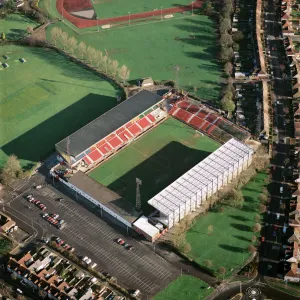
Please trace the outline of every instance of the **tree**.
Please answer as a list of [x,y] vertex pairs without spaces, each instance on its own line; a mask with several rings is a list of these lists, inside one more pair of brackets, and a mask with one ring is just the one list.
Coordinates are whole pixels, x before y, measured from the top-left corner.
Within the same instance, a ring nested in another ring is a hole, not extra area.
[[243,32],[239,31],[237,31],[233,33],[232,36],[233,41],[237,42],[242,40],[244,39],[244,35]]
[[224,96],[221,101],[222,108],[226,111],[231,112],[235,110],[235,105],[233,101],[228,97]]
[[254,220],[257,222],[259,222],[261,217],[259,216],[261,215],[255,215]]
[[8,159],[2,170],[0,177],[1,183],[5,185],[11,184],[12,182],[21,177],[23,173],[22,170],[20,163],[18,159],[15,155],[10,155],[8,158]]
[[192,250],[191,245],[187,242],[186,242],[183,248],[183,252],[186,254],[190,252]]
[[100,68],[103,62],[102,63],[103,58],[103,54],[99,49],[97,52],[96,50],[96,55],[97,67]]
[[1,40],[4,41],[6,40],[6,36],[4,32],[2,32],[1,35]]
[[260,194],[259,197],[258,197],[261,203],[264,204],[267,202],[268,198],[268,196],[264,194]]
[[9,1],[4,1],[4,5],[3,5],[5,9],[12,11],[16,9],[16,3],[12,0],[7,0]]
[[255,253],[256,249],[251,243],[248,247],[248,252],[251,253]]
[[129,79],[130,74],[130,70],[126,67],[128,66],[122,65],[122,67],[120,68],[118,73],[120,78],[123,82],[124,84],[125,82],[125,81]]
[[0,237],[0,253],[1,255],[5,254],[9,252],[12,246],[11,242],[8,239]]
[[254,234],[251,239],[251,242],[254,243],[257,241],[257,238]]
[[119,65],[118,61],[114,60],[111,62],[110,69],[111,67],[111,75],[114,77],[112,78],[116,78],[118,71],[118,65]]
[[209,225],[207,229],[207,233],[209,236],[213,234],[214,229],[213,225]]
[[33,32],[33,27],[32,26],[28,26],[26,29],[26,30],[28,34],[32,34]]
[[261,213],[265,213],[266,211],[266,205],[262,204],[260,204],[259,207],[259,209]]
[[231,60],[233,56],[233,49],[230,47],[221,47],[220,56],[220,61],[224,63]]
[[51,37],[54,42],[55,48],[56,46],[56,44],[58,37],[59,39],[62,34],[62,30],[61,29],[57,27],[53,27],[50,32],[51,36]]
[[227,32],[223,33],[222,32],[220,39],[220,43],[221,47],[231,47],[233,45],[233,41],[231,35]]
[[205,260],[204,263],[206,267],[211,267],[213,264],[211,260]]
[[228,61],[229,62],[226,62],[224,66],[224,70],[226,74],[231,75],[232,71],[233,71],[233,67],[232,63]]
[[67,46],[68,48],[68,42],[69,38],[67,33],[63,31],[61,31],[60,36],[60,40],[63,47],[63,49],[64,51]]
[[84,42],[80,42],[80,45],[79,43],[77,50],[78,48],[79,54],[80,54],[82,59],[83,59],[84,55],[86,55],[87,48],[85,43]]
[[68,40],[68,47],[71,53],[74,54],[74,52],[76,48],[77,44],[77,40],[73,37],[70,37]]
[[223,275],[223,279],[224,281],[224,277],[226,273],[226,268],[225,267],[221,267],[218,269],[218,273],[221,275]]
[[108,62],[109,58],[108,55],[104,55],[102,58],[102,62],[105,72],[107,73]]
[[231,29],[231,23],[230,19],[226,18],[222,18],[220,21],[219,29],[221,34],[227,32]]
[[95,51],[96,51],[93,47],[89,46],[88,47],[86,51],[87,57],[89,61],[90,64],[93,65],[93,61],[95,57]]
[[252,231],[255,232],[260,232],[261,230],[261,225],[258,223],[257,223],[252,227]]

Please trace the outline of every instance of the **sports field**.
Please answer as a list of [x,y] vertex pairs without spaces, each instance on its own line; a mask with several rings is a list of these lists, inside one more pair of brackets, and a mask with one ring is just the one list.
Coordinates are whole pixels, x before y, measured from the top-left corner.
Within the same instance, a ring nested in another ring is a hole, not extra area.
[[[216,272],[221,267],[225,267],[227,271],[226,277],[233,273],[229,270],[238,268],[242,263],[248,259],[250,255],[247,250],[248,247],[254,234],[251,229],[255,223],[254,217],[259,213],[258,207],[260,202],[258,198],[265,184],[265,179],[268,175],[264,173],[258,173],[249,183],[244,186],[242,190],[244,197],[244,204],[242,209],[239,209],[224,205],[224,213],[217,210],[201,216],[197,219],[195,224],[186,234],[186,240],[190,243],[192,250],[188,255],[201,265],[205,265],[205,260],[210,260],[214,264],[209,268]],[[209,225],[213,225],[213,234],[209,236],[207,232]]]
[[125,5],[124,0],[91,0],[93,4],[94,8],[99,19],[115,17],[122,16],[126,15],[127,16],[129,12],[132,14],[149,11],[175,7],[182,5],[188,5],[192,3],[192,0],[151,0],[153,1],[145,0],[128,0]]
[[209,287],[206,283],[195,277],[187,275],[182,275],[175,280],[168,286],[162,291],[154,297],[154,300],[203,300],[207,297],[212,293],[214,289]]
[[0,19],[0,32],[4,32],[6,36],[6,39],[10,40],[14,39],[19,39],[26,35],[27,35],[26,28],[30,26],[34,28],[39,25],[39,24],[24,16],[19,14],[10,14],[4,19]]
[[150,131],[141,138],[127,147],[109,160],[92,171],[89,175],[92,178],[115,191],[131,202],[135,204],[136,186],[136,178],[142,179],[141,196],[143,209],[147,211],[147,201],[156,194],[192,167],[218,148],[219,144],[205,136],[204,137],[188,126],[172,118],[171,117],[157,127]]
[[[42,159],[54,150],[54,144],[106,111],[116,105],[116,91],[112,85],[85,69],[70,61],[61,55],[51,50],[10,45],[0,47],[1,62],[9,63],[9,68],[0,67],[0,124],[1,128],[0,143],[1,147],[0,158],[1,167],[9,154],[15,154],[21,159],[24,166]],[[20,63],[19,58],[25,58],[25,63]],[[5,60],[2,55],[8,55],[9,59]]]
[[79,42],[83,41],[88,45],[107,53],[111,59],[116,59],[120,65],[125,64],[131,70],[130,79],[135,85],[137,79],[143,78],[149,76],[158,81],[163,80],[176,80],[177,76],[175,66],[179,66],[178,79],[179,86],[188,91],[195,94],[204,99],[219,101],[220,97],[220,79],[221,69],[216,59],[218,51],[217,40],[213,22],[208,17],[201,15],[188,16],[188,13],[183,16],[182,14],[176,15],[173,19],[144,24],[134,25],[125,27],[102,30],[98,34],[95,28],[89,34],[85,31],[77,30],[81,34],[78,34],[69,28],[67,22],[59,22],[53,25],[47,26],[47,39],[51,40],[50,30],[54,27],[60,27],[70,35],[75,37]]

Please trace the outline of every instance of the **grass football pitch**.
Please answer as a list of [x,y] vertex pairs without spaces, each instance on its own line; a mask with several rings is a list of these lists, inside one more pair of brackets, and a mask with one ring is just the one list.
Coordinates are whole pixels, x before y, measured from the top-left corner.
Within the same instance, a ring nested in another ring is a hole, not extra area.
[[[199,264],[204,266],[206,260],[210,260],[214,264],[210,267],[216,274],[220,267],[225,267],[227,271],[226,277],[232,273],[230,269],[235,269],[239,267],[248,259],[250,255],[247,250],[248,247],[251,243],[251,239],[254,234],[251,229],[255,223],[254,217],[259,213],[258,207],[260,202],[258,198],[264,186],[266,185],[265,180],[268,175],[265,173],[259,173],[241,189],[244,196],[244,204],[242,210],[221,204],[225,211],[222,212],[217,209],[216,210],[198,218],[195,224],[186,234],[186,238],[193,249],[187,254]],[[207,235],[208,226],[213,224],[213,231],[212,235]]]
[[133,143],[91,172],[89,176],[118,193],[133,204],[135,203],[136,187],[136,177],[142,180],[141,192],[142,208],[148,213],[148,208],[147,201],[156,194],[183,174],[218,148],[219,144],[207,137],[200,134],[190,127],[173,118],[169,118],[158,126]]
[[[54,144],[116,105],[116,91],[113,86],[96,75],[55,52],[47,49],[16,46],[11,45],[0,47],[1,62],[9,63],[9,68],[0,67],[0,123],[1,129],[0,142],[1,146],[0,157],[0,167],[6,161],[7,155],[14,154],[21,159],[23,166],[29,166],[33,163],[40,161],[54,150]],[[25,63],[20,62],[19,58],[25,58]],[[4,59],[3,55],[8,55],[9,59]]]
[[[143,23],[130,26],[111,28],[113,29],[101,29],[98,34],[97,28],[76,29],[74,32],[72,24],[71,30],[67,21],[54,24],[47,27],[47,39],[51,42],[51,36],[50,32],[52,27],[60,27],[70,35],[68,36],[74,36],[79,42],[83,41],[87,44],[108,54],[110,58],[118,61],[120,65],[125,64],[131,70],[130,75],[133,84],[136,84],[138,79],[146,77],[152,77],[155,81],[170,80],[177,80],[176,66],[179,66],[178,81],[180,87],[201,98],[218,102],[220,94],[220,82],[221,68],[217,61],[218,48],[217,43],[217,39],[213,22],[207,17],[199,14],[192,16],[185,15],[175,15],[173,19],[148,23]],[[89,30],[88,34],[85,30]]]
[[159,0],[154,0],[150,1],[146,0],[128,0],[125,5],[123,0],[115,0],[111,1],[103,0],[93,0],[93,5],[97,15],[99,19],[115,17],[122,16],[126,15],[127,16],[129,12],[132,14],[150,11],[163,9],[176,7],[182,5],[188,5],[193,2],[190,0],[163,0],[165,1]]
[[214,289],[209,287],[207,284],[199,279],[189,275],[182,275],[175,280],[168,286],[158,294],[154,298],[154,300],[189,300],[187,299],[196,300],[204,300],[212,293]]

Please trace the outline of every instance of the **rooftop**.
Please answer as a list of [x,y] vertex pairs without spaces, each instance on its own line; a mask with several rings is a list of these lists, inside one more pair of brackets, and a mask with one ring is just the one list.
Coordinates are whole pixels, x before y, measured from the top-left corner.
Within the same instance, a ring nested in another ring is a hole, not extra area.
[[87,175],[80,171],[79,171],[70,178],[69,183],[73,184],[73,185],[87,194],[95,200],[106,207],[126,220],[131,223],[137,219],[139,215],[135,210],[134,206],[130,202],[126,200],[116,193],[103,185],[99,183]]
[[91,122],[56,144],[56,148],[75,157],[96,143],[128,122],[162,100],[162,97],[147,90],[143,90],[129,98]]

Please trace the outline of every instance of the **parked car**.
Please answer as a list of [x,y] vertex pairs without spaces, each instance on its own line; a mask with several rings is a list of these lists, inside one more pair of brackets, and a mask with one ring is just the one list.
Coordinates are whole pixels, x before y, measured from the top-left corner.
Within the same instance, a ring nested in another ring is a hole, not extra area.
[[98,265],[95,263],[93,263],[91,267],[92,269],[96,267]]
[[125,242],[123,239],[119,238],[118,237],[117,242],[118,244],[123,245]]
[[60,197],[55,200],[59,202],[63,201],[63,199],[64,198]]
[[128,244],[125,244],[124,246],[126,250],[130,250],[134,247]]

